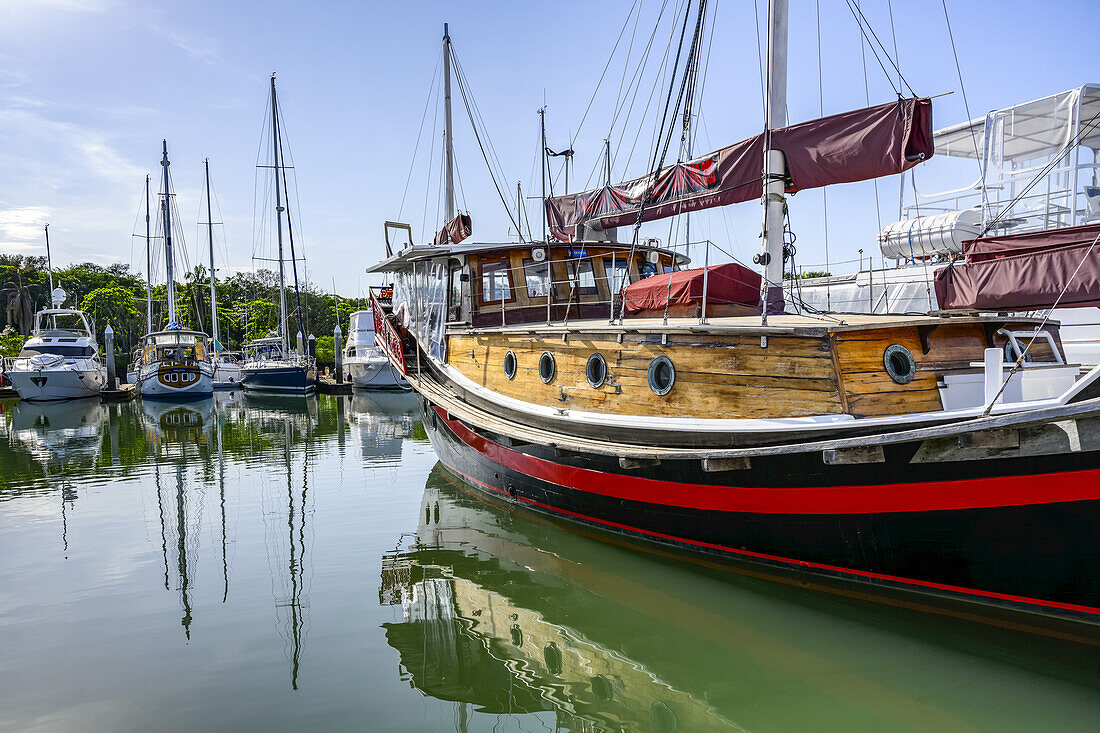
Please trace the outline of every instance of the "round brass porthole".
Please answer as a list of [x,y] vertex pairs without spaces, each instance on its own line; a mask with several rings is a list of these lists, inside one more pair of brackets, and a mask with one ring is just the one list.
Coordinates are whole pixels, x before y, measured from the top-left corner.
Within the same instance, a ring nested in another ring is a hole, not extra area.
[[554,357],[550,352],[547,351],[542,353],[538,365],[539,376],[543,382],[549,384],[554,378],[556,371],[556,363]]
[[598,353],[593,353],[587,360],[585,371],[587,382],[592,388],[596,389],[602,386],[606,381],[608,370],[606,362],[603,356]]
[[514,351],[510,350],[505,354],[503,367],[506,376],[510,381],[516,376],[518,363]]
[[916,372],[916,363],[910,351],[905,347],[899,344],[892,344],[885,350],[883,360],[885,370],[894,382],[898,384],[907,384],[914,379]]
[[663,396],[671,390],[675,381],[675,369],[670,359],[662,355],[654,358],[650,363],[647,373],[647,379],[649,387],[656,395]]

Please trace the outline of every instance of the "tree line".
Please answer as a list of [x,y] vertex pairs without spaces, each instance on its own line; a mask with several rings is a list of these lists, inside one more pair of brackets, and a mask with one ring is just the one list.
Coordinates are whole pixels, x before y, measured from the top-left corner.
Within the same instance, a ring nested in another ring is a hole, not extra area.
[[[132,272],[128,264],[119,263],[106,266],[88,262],[53,269],[54,287],[62,287],[69,295],[63,307],[75,307],[87,312],[102,345],[104,330],[109,323],[115,334],[117,364],[123,365],[146,332],[146,284],[142,272]],[[220,340],[228,350],[240,350],[246,342],[271,334],[278,326],[278,274],[262,268],[255,272],[240,272],[215,283]],[[0,254],[0,349],[6,357],[16,354],[33,327],[34,312],[49,306],[49,275],[44,257]],[[349,312],[367,307],[366,302],[325,293],[308,281],[299,285],[305,336],[316,335],[318,361],[324,365],[333,362],[333,335],[339,302],[341,326],[346,338]],[[186,327],[210,333],[210,285],[208,269],[200,264],[184,275],[183,281],[176,284],[176,320]],[[152,319],[153,331],[167,326],[167,285],[161,284],[152,287]],[[287,331],[292,344],[299,327],[293,289],[287,290]]]

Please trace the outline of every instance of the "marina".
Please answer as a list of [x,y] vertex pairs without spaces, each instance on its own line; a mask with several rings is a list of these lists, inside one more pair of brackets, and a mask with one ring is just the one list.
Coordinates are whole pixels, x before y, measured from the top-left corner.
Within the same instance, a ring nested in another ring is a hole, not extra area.
[[[636,0],[556,9],[580,34],[524,5],[479,4],[477,23],[434,0],[417,9],[335,3],[267,10],[262,34],[241,7],[200,3],[163,16],[156,4],[124,22],[118,8],[97,2],[13,8],[0,62],[0,134],[15,141],[0,177],[0,731],[275,730],[497,731],[1096,730],[1100,691],[1100,86],[1089,82],[1087,47],[1100,10],[1075,0],[990,15],[964,4],[781,0],[719,8],[718,0]],[[994,42],[1030,20],[1031,53],[992,59]]]

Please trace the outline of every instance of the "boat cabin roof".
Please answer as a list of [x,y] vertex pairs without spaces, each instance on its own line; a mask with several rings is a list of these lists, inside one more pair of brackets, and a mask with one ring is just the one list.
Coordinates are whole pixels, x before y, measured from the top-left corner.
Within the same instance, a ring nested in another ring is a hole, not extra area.
[[[446,256],[463,256],[473,254],[498,253],[519,250],[527,251],[540,248],[561,248],[580,249],[592,247],[608,251],[630,252],[633,246],[629,243],[599,242],[578,242],[570,243],[555,241],[547,242],[533,241],[529,242],[459,244],[442,246],[430,245],[412,245],[376,264],[366,269],[368,273],[390,272],[409,269],[413,262],[433,259]],[[642,243],[633,247],[636,254],[656,251],[666,256],[675,257],[678,265],[686,265],[690,260],[685,255],[663,248]]]

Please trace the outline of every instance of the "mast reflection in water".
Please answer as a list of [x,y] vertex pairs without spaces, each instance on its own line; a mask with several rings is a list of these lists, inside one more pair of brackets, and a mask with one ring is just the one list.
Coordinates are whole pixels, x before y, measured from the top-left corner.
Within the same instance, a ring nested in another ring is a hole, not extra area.
[[764,577],[675,560],[498,505],[437,467],[412,395],[286,398],[220,393],[212,400],[176,405],[161,403],[31,405],[0,402],[0,729],[195,730],[199,729],[472,731],[509,730],[642,731],[965,729],[1093,729],[1100,714],[1100,655],[1097,639],[1000,625],[997,618],[960,617],[897,605],[896,599],[851,597],[829,587],[801,588]]

